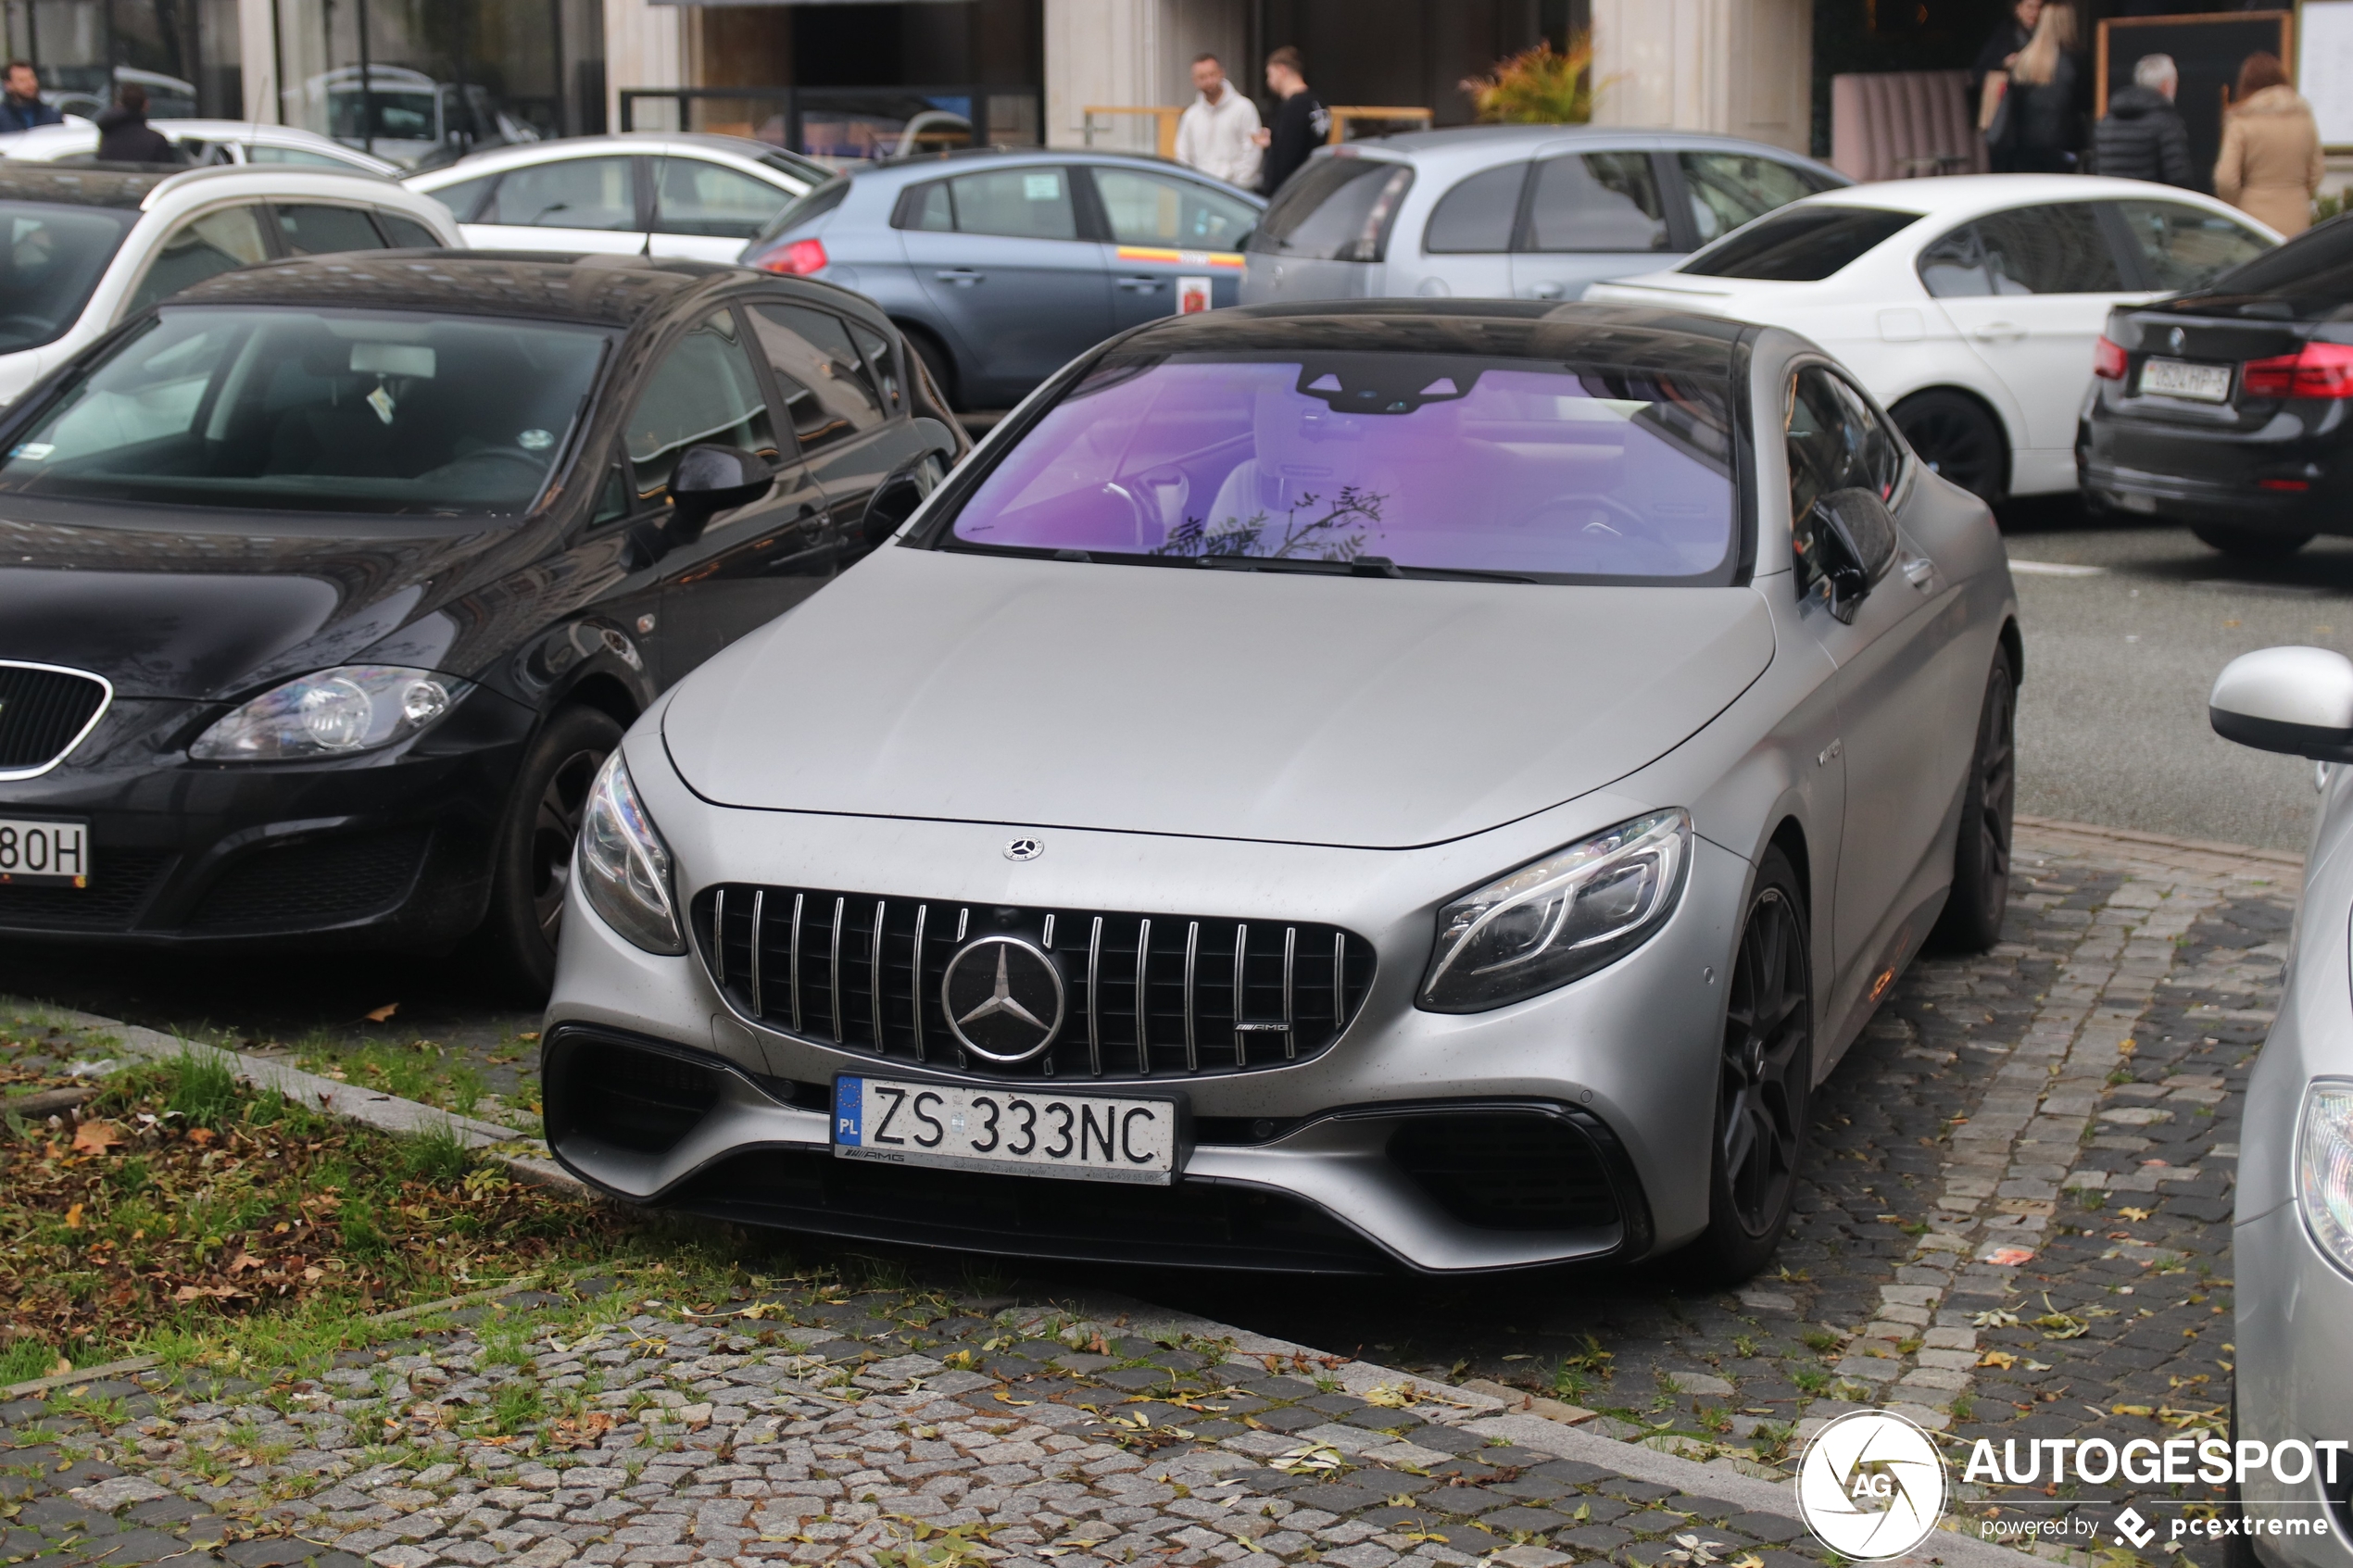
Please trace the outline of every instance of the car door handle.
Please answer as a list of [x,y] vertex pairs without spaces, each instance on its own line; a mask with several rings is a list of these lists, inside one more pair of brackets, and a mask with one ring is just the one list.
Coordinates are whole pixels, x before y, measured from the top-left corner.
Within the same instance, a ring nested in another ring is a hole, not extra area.
[[2016,341],[2027,335],[2025,329],[2013,323],[1997,321],[1986,324],[1975,330],[1971,334],[1976,340],[1995,343]]
[[1932,586],[1936,571],[1936,566],[1933,560],[1925,557],[1918,557],[1903,562],[1902,571],[1907,582],[1917,588],[1926,592]]
[[958,287],[971,287],[985,280],[985,273],[968,269],[948,269],[936,271],[936,279]]
[[1557,299],[1562,296],[1563,287],[1560,283],[1548,282],[1533,284],[1530,289],[1530,296],[1539,299]]
[[1159,292],[1164,281],[1161,278],[1146,276],[1128,276],[1119,278],[1117,282],[1119,288],[1126,291],[1142,293]]

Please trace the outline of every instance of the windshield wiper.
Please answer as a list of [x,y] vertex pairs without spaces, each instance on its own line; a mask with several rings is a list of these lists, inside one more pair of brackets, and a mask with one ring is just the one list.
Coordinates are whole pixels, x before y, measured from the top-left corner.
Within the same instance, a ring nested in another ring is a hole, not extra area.
[[1201,567],[1232,571],[1254,571],[1398,579],[1451,579],[1532,583],[1539,580],[1523,574],[1481,569],[1410,566],[1402,567],[1386,556],[1361,556],[1346,560],[1257,557],[1219,553],[1193,558]]

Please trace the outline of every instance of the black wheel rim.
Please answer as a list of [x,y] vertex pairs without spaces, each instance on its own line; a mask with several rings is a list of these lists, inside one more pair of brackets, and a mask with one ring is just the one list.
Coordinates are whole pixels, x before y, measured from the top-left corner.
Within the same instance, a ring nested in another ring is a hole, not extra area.
[[1749,1236],[1763,1236],[1780,1221],[1794,1179],[1810,1057],[1810,1004],[1802,935],[1795,908],[1779,888],[1767,888],[1750,912],[1732,974],[1721,1065],[1718,1112],[1719,1160],[1734,1216]]
[[2013,724],[2015,691],[2006,673],[1997,672],[1985,703],[1985,728],[1980,738],[1977,779],[1980,809],[1975,825],[1982,884],[1994,897],[2003,896],[2009,872],[2012,816],[2015,788]]
[[1982,497],[1990,495],[1999,472],[2000,457],[1997,440],[1982,418],[1964,408],[1938,405],[1912,411],[1903,421],[1904,434],[1916,452],[1934,472]]
[[538,802],[532,832],[529,866],[535,918],[544,937],[552,945],[559,932],[572,870],[572,856],[585,799],[606,756],[599,750],[578,750],[564,758],[550,772]]

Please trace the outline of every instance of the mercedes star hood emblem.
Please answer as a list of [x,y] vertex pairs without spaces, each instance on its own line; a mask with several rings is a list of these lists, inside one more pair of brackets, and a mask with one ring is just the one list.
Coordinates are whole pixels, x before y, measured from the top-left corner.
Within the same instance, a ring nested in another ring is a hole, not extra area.
[[1021,937],[996,934],[972,941],[950,958],[942,980],[941,1000],[951,1032],[967,1051],[998,1064],[1026,1061],[1044,1052],[1056,1038],[1064,1018],[1066,994],[1060,972],[1047,953]]

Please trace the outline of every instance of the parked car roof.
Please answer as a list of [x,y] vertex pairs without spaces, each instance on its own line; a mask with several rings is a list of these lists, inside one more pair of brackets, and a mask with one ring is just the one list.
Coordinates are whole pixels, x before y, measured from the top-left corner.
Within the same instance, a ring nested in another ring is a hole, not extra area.
[[1407,352],[1591,360],[1604,350],[1612,366],[1727,374],[1739,344],[1752,327],[1725,318],[1657,307],[1508,299],[1383,297],[1358,300],[1287,302],[1174,316],[1140,328],[1120,346],[1163,352],[1372,348]]
[[[1491,158],[1498,152],[1554,145],[1590,144],[1602,147],[1705,150],[1718,148],[1752,153],[1768,149],[1755,140],[1720,134],[1654,127],[1515,124],[1464,126],[1353,140],[1331,151],[1340,156],[1401,157],[1422,162],[1458,154],[1468,159]],[[1830,167],[1804,153],[1776,147],[1768,149],[1784,159],[1826,169]]]
[[1807,196],[1789,206],[1858,206],[1938,216],[1971,216],[2032,203],[2138,197],[2173,200],[2190,198],[2203,205],[2213,200],[2197,193],[2140,181],[2084,175],[2014,174],[1967,174],[1932,178],[1892,181],[1849,185]]
[[502,145],[472,152],[453,162],[408,176],[420,190],[512,167],[610,152],[648,153],[667,150],[703,150],[763,163],[780,174],[773,160],[781,158],[795,166],[789,175],[813,185],[832,177],[833,171],[798,153],[752,138],[708,132],[643,131],[616,132]]
[[[299,128],[249,120],[172,119],[150,120],[151,127],[177,144],[266,146],[310,153],[334,160],[347,170],[395,179],[403,172],[398,166],[327,137]],[[100,133],[94,123],[76,117],[60,125],[44,126],[0,139],[0,157],[43,164],[89,157],[98,145]]]
[[45,165],[0,163],[0,201],[17,201],[139,210],[151,192],[171,175],[163,172],[137,173],[101,169],[58,169]]

